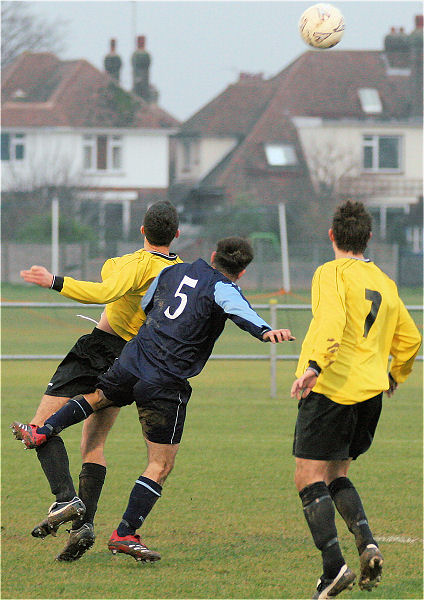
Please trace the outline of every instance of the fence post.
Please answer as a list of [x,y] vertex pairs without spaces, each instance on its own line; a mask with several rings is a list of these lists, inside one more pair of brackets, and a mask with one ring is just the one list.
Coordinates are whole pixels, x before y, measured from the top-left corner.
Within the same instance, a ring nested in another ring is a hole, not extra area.
[[[276,398],[277,394],[277,383],[276,379],[277,369],[277,344],[270,343],[270,369],[271,385],[270,390],[271,398]],[[277,329],[277,299],[270,299],[270,325],[273,330]]]

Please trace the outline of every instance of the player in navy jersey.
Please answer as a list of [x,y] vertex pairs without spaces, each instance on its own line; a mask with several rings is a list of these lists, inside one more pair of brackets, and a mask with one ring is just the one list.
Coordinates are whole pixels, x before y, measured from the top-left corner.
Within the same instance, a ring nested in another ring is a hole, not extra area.
[[99,377],[96,392],[77,396],[35,430],[27,425],[15,422],[13,426],[16,436],[29,448],[36,448],[67,427],[83,420],[96,411],[111,405],[120,406],[136,403],[147,447],[148,465],[133,487],[127,508],[119,525],[110,538],[108,546],[113,553],[122,552],[140,561],[160,560],[160,554],[147,548],[136,533],[160,496],[164,482],[173,467],[181,438],[191,389],[188,379],[200,373],[211,353],[228,317],[238,326],[260,340],[276,343],[294,339],[288,329],[273,330],[252,308],[235,283],[244,273],[253,256],[250,244],[242,238],[230,237],[219,241],[211,257],[211,266],[201,259],[191,263],[183,263],[164,269],[153,282],[143,299],[142,306],[146,314],[146,321],[133,340],[127,343],[120,356],[106,373]]

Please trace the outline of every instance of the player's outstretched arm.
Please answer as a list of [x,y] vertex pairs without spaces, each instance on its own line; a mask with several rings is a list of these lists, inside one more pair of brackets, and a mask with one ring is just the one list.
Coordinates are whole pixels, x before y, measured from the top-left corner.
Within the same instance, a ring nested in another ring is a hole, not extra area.
[[263,335],[263,341],[269,341],[272,343],[280,343],[284,341],[292,341],[296,339],[291,333],[290,329],[279,329],[277,330],[272,330],[266,331]]
[[307,369],[303,375],[294,381],[291,390],[291,397],[295,397],[299,400],[302,398],[306,398],[315,385],[317,380],[317,376],[315,372],[311,369]]
[[46,288],[50,288],[53,282],[53,274],[49,272],[46,268],[42,266],[34,265],[28,270],[24,270],[20,271],[20,275],[26,282],[35,284]]

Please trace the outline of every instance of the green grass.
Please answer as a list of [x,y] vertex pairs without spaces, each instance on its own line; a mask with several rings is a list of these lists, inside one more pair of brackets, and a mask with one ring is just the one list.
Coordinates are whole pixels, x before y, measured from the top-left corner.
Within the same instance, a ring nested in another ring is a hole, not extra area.
[[[163,560],[153,565],[140,565],[124,556],[113,557],[106,549],[108,537],[119,521],[135,478],[144,470],[145,452],[134,406],[122,409],[107,443],[108,474],[96,521],[97,541],[92,550],[77,563],[63,564],[52,561],[67,540],[63,527],[56,537],[42,541],[31,538],[29,531],[47,510],[52,498],[34,452],[26,452],[13,438],[7,425],[15,418],[28,418],[54,366],[53,362],[8,362],[3,381],[3,421],[2,502],[3,525],[2,598],[309,598],[320,569],[320,560],[308,533],[293,481],[292,434],[297,405],[288,395],[295,363],[280,363],[278,375],[279,399],[269,399],[268,371],[264,363],[211,362],[193,383],[194,393],[189,405],[185,432],[175,468],[164,489],[164,493],[141,531],[147,544],[162,553]],[[420,385],[423,367],[419,364],[411,377],[392,400],[387,399],[373,448],[351,468],[351,476],[362,494],[368,517],[377,536],[422,539],[422,418]],[[373,591],[372,598],[422,598],[422,544],[418,541],[411,543],[380,543],[387,562],[382,586]],[[75,481],[80,468],[78,447],[81,425],[63,432]],[[354,567],[358,566],[352,539],[338,518],[341,542],[347,561]],[[342,596],[346,598],[370,598],[357,589]]]
[[[29,532],[44,515],[53,499],[34,452],[25,450],[14,439],[8,427],[12,419],[30,420],[57,361],[4,361],[2,381],[2,598],[120,599],[127,598],[310,598],[321,569],[319,554],[312,543],[293,482],[292,434],[297,411],[296,402],[288,397],[296,363],[282,360],[278,364],[278,399],[269,399],[269,363],[261,361],[211,361],[200,376],[192,380],[193,395],[189,405],[185,430],[175,469],[164,487],[163,495],[140,532],[148,545],[162,554],[162,561],[144,566],[123,555],[113,557],[106,549],[108,537],[119,522],[135,479],[142,473],[147,459],[135,408],[123,408],[107,442],[108,473],[96,518],[96,544],[78,563],[58,563],[53,560],[66,541],[65,526],[60,529],[56,538],[33,539]],[[356,588],[341,595],[342,599],[423,598],[422,573],[422,361],[392,399],[384,399],[384,408],[373,446],[351,469],[350,475],[360,491],[374,534],[384,540],[380,544],[385,557],[384,581],[371,595]],[[3,353],[39,353],[65,352],[78,335],[92,326],[72,316],[77,313],[89,314],[78,304],[74,310],[51,311],[3,310]],[[63,432],[75,483],[80,469],[79,444],[80,424]],[[221,345],[233,354],[247,352],[247,337],[229,325]],[[340,518],[336,518],[344,556],[355,571],[358,562],[353,541]],[[270,348],[253,340],[252,353]],[[53,299],[50,291],[46,297],[31,298],[41,301]],[[287,318],[300,319],[295,314],[288,312]],[[305,333],[293,329],[299,338]]]

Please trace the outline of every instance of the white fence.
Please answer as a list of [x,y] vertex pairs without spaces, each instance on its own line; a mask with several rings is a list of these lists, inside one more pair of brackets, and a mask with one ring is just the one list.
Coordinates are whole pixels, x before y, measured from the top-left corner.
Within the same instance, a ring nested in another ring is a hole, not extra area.
[[[299,354],[287,354],[281,355],[277,354],[277,344],[270,344],[270,350],[269,354],[242,354],[238,355],[232,354],[212,354],[209,360],[265,360],[270,362],[270,391],[272,399],[277,396],[277,385],[276,381],[277,363],[278,360],[298,360]],[[280,304],[272,301],[268,304],[253,304],[252,307],[256,310],[270,310],[270,324],[273,329],[277,329],[277,310],[311,310],[311,305],[301,304]],[[0,308],[75,308],[76,302],[69,303],[65,302],[58,303],[43,302],[1,302]],[[65,355],[49,355],[17,354],[15,355],[7,354],[0,356],[0,360],[62,360]],[[424,306],[416,305],[408,305],[406,308],[410,311],[423,311]],[[84,308],[100,308],[102,305],[94,304],[85,304]],[[417,360],[423,360],[423,355],[418,355]]]

